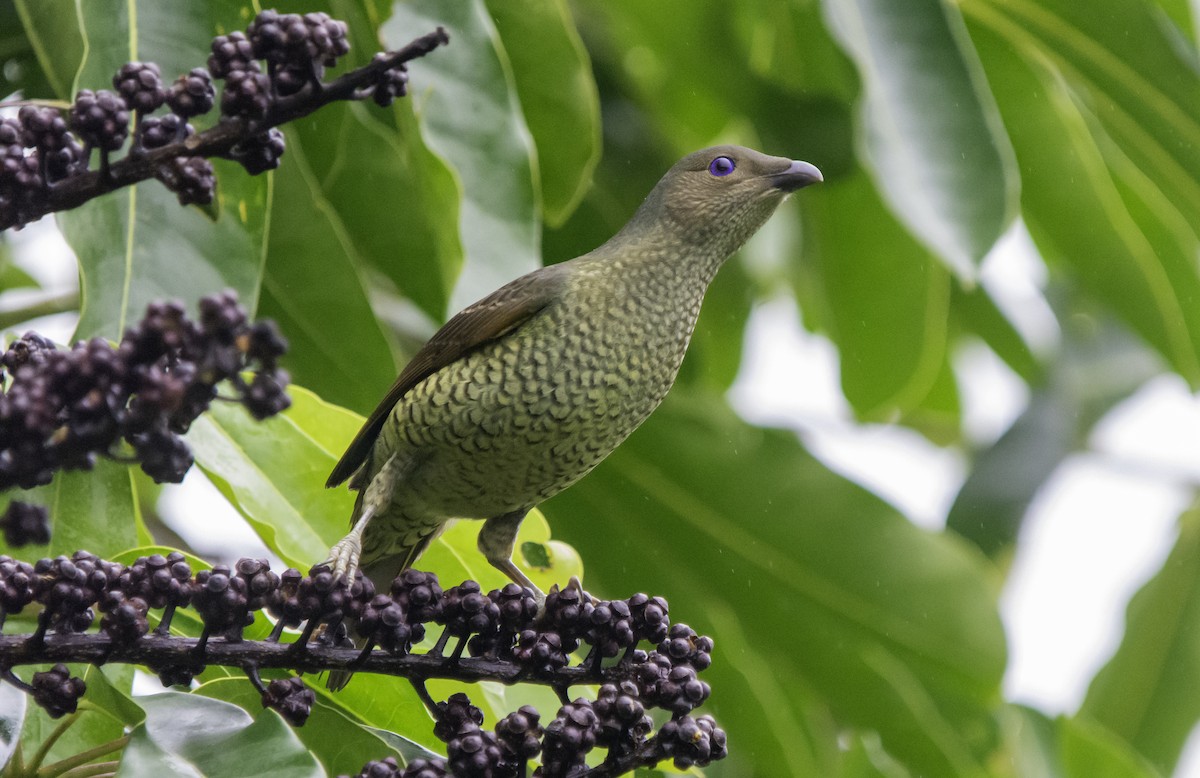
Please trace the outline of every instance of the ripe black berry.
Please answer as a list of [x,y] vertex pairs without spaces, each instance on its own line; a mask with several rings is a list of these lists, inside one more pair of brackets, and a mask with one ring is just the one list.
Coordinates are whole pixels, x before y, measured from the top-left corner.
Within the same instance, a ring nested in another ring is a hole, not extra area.
[[569,664],[568,652],[564,648],[560,635],[555,632],[541,632],[530,629],[518,633],[516,646],[511,649],[513,658],[534,673],[548,675]]
[[355,625],[355,630],[359,636],[381,647],[393,655],[407,653],[411,647],[411,628],[407,622],[403,608],[389,596],[381,594],[371,599],[363,609]]
[[303,726],[311,713],[315,700],[315,694],[299,676],[285,679],[277,679],[270,682],[261,696],[263,706],[275,709],[293,726]]
[[50,542],[50,530],[48,510],[44,507],[12,499],[0,520],[0,524],[3,528],[5,541],[10,548],[17,548],[26,545],[44,545]]
[[435,736],[447,743],[454,738],[466,733],[477,731],[482,724],[484,719],[482,711],[471,703],[466,694],[459,692],[452,695],[446,701],[437,703],[436,707],[437,711],[434,732]]
[[543,741],[543,770],[547,776],[567,776],[584,765],[585,756],[595,745],[600,724],[589,700],[580,698],[561,707],[556,718],[546,726]]
[[429,760],[418,758],[410,762],[402,773],[403,778],[446,778],[450,775],[446,761],[440,758],[434,758]]
[[80,90],[70,111],[70,126],[88,146],[99,148],[105,151],[114,151],[120,149],[128,136],[130,115],[128,106],[122,96],[112,91],[102,90],[94,93],[89,90]]
[[539,724],[540,715],[536,708],[526,705],[502,718],[496,725],[495,729],[506,763],[512,767],[512,772],[523,776],[525,763],[539,754],[542,746],[541,741],[544,731]]
[[81,678],[71,676],[67,667],[62,664],[57,664],[50,670],[33,674],[31,685],[33,689],[32,695],[36,703],[43,707],[51,718],[57,718],[76,712],[78,701],[86,691],[86,685]]
[[20,613],[24,607],[33,601],[35,596],[35,574],[33,566],[28,563],[16,560],[6,555],[0,555],[0,626],[5,616]]
[[221,99],[221,113],[227,116],[240,116],[250,118],[261,118],[266,112],[272,98],[270,82],[266,74],[261,71],[256,62],[251,62],[243,69],[229,71],[227,76]]
[[181,76],[173,83],[166,101],[174,114],[186,119],[206,113],[212,109],[215,99],[215,90],[209,73],[202,68],[196,68]]
[[190,205],[194,204],[205,205],[211,203],[215,195],[216,180],[213,168],[209,160],[199,157],[178,157],[160,167],[155,175],[165,186],[176,194],[181,205]]
[[227,35],[217,36],[212,42],[211,49],[212,53],[208,59],[208,69],[212,76],[218,78],[226,78],[230,72],[237,70],[245,70],[255,59],[253,48],[245,34],[240,31],[234,31]]
[[35,148],[43,152],[60,150],[67,144],[68,130],[67,121],[57,108],[26,105],[19,110],[18,117],[22,127],[22,144],[28,148]]
[[677,769],[685,770],[693,766],[703,766],[727,756],[726,737],[725,732],[717,726],[712,717],[704,715],[694,719],[688,716],[666,722],[660,729],[657,738],[661,751],[667,756],[671,756]]
[[271,128],[266,132],[240,143],[231,150],[230,157],[243,165],[249,174],[256,175],[278,168],[280,159],[285,150],[285,139],[282,131],[276,128]]
[[113,79],[113,86],[125,100],[129,108],[141,114],[148,114],[158,109],[166,101],[167,92],[163,85],[159,66],[152,62],[129,62],[122,66]]

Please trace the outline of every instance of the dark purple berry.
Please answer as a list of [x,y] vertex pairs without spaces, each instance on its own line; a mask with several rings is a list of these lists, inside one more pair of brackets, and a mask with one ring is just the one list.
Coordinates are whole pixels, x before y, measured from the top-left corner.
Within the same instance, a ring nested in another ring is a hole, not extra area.
[[181,76],[173,83],[166,101],[174,114],[186,119],[206,113],[212,109],[215,101],[215,89],[209,73],[204,68],[196,68]]
[[107,151],[119,150],[128,136],[130,116],[128,107],[123,97],[115,92],[103,90],[94,93],[89,90],[81,90],[76,96],[75,101],[70,110],[70,126],[87,145]]
[[212,202],[215,195],[216,182],[213,168],[209,160],[199,157],[177,157],[162,166],[156,171],[156,176],[165,186],[176,194],[181,205],[206,205]]
[[163,105],[167,97],[167,91],[164,87],[158,65],[152,62],[129,62],[122,66],[113,79],[113,86],[125,100],[129,108],[143,114],[149,114]]
[[50,542],[50,531],[49,514],[45,507],[12,499],[0,520],[0,524],[3,528],[5,541],[9,547],[16,548],[28,545],[44,545]]

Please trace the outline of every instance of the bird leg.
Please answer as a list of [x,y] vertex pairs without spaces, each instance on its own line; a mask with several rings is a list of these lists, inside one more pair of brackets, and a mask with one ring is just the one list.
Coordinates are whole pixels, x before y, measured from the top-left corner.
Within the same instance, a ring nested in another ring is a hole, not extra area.
[[349,533],[334,545],[329,552],[329,557],[322,563],[330,568],[335,576],[341,575],[345,576],[344,580],[351,582],[358,569],[362,551],[362,535],[369,521],[373,515],[373,506],[367,505],[364,509],[362,514]]
[[373,516],[384,511],[390,503],[396,484],[402,476],[409,460],[392,454],[359,495],[355,508],[359,517],[348,534],[333,546],[325,563],[330,566],[335,575],[344,575],[347,582],[352,582],[358,569],[362,551],[362,537],[367,525]]
[[535,584],[513,563],[512,558],[516,535],[528,509],[523,509],[487,519],[479,532],[477,544],[480,551],[490,564],[505,574],[509,579],[533,592],[538,601],[540,608],[546,597]]

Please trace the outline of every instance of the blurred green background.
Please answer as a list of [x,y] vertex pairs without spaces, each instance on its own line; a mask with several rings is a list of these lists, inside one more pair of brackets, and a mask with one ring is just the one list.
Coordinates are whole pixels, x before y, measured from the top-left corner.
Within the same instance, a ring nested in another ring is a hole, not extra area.
[[[710,710],[729,732],[731,758],[707,774],[825,776],[1169,776],[1200,713],[1200,512],[1185,512],[1171,557],[1129,605],[1127,635],[1075,714],[1055,717],[1005,700],[1000,687],[1008,656],[997,604],[1031,499],[1115,404],[1164,372],[1200,384],[1200,63],[1191,5],[1185,0],[580,0],[317,0],[279,4],[280,11],[323,10],[352,24],[352,65],[443,24],[452,44],[411,65],[411,97],[389,109],[339,104],[287,127],[288,150],[278,172],[254,178],[220,161],[218,218],[184,207],[153,181],[55,218],[80,265],[80,297],[0,296],[0,323],[20,332],[33,315],[78,307],[77,337],[117,337],[151,300],[234,288],[259,317],[274,317],[293,344],[286,365],[301,390],[289,416],[258,427],[227,407],[200,422],[188,438],[208,476],[284,562],[307,565],[344,531],[348,495],[319,489],[330,465],[416,346],[455,310],[522,272],[586,252],[613,233],[678,156],[715,142],[735,142],[818,164],[827,181],[791,198],[764,233],[716,278],[677,386],[659,412],[594,474],[543,507],[553,537],[578,551],[588,589],[611,598],[645,590],[669,598],[673,616],[716,638]],[[794,299],[802,327],[831,341],[839,357],[841,390],[858,423],[896,423],[966,456],[970,468],[942,532],[916,528],[899,510],[814,459],[793,432],[757,427],[738,417],[725,395],[743,368],[743,338],[750,313],[764,300]],[[1,92],[68,100],[78,88],[102,88],[125,60],[155,60],[169,76],[203,64],[212,35],[244,28],[261,6],[227,0],[92,2],[0,1]],[[153,516],[157,490],[119,465],[65,475],[46,491],[56,510],[53,553],[80,547],[111,556],[164,538]],[[315,755],[321,770],[354,772],[370,754],[347,748],[351,731],[384,748],[358,721],[434,746],[427,718],[405,684],[384,680],[328,699],[296,744],[273,732],[262,747]],[[981,264],[1003,234],[1022,227],[1032,237],[1059,337],[1035,349],[980,279]],[[1004,435],[981,446],[963,430],[964,349],[984,347],[1027,389],[1024,408]],[[473,546],[472,527],[460,527],[423,562],[451,584],[468,574],[495,580],[454,549]],[[524,689],[485,689],[488,720],[530,699],[550,711],[550,697]],[[244,702],[246,685],[208,677],[208,696]],[[0,289],[28,288],[33,279],[0,260]],[[578,568],[570,549],[553,544],[559,577]],[[65,753],[98,741],[82,730],[56,746]],[[528,540],[547,543],[546,525],[531,520]]]

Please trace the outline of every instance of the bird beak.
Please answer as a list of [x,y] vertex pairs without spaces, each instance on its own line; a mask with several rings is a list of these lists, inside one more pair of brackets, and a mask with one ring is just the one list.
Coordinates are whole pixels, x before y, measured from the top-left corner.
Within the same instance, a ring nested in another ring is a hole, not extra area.
[[785,192],[791,192],[811,184],[823,182],[823,176],[819,169],[813,165],[804,161],[794,160],[786,170],[769,176],[774,187]]

